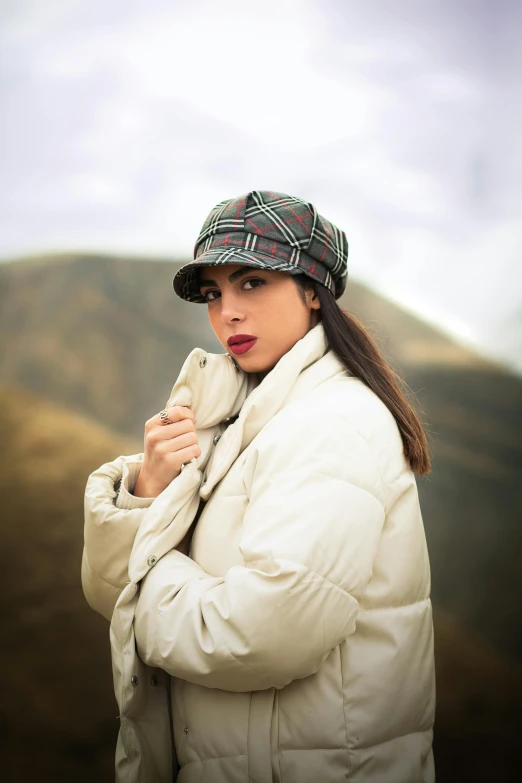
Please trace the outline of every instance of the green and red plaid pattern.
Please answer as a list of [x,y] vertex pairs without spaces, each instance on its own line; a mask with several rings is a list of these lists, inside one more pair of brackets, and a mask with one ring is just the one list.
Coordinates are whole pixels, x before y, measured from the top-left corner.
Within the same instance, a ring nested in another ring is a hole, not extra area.
[[258,190],[218,203],[207,216],[194,247],[194,260],[181,267],[173,278],[173,287],[177,295],[190,302],[206,303],[199,290],[197,269],[204,265],[239,264],[284,272],[295,275],[303,273],[327,287],[337,300],[345,290],[347,277],[348,243],[346,234],[318,213],[313,204],[284,193]]

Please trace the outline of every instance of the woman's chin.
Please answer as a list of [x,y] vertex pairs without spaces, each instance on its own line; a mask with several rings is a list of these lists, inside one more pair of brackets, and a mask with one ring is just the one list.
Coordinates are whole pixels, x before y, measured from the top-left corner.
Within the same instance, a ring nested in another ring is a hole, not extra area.
[[262,376],[266,375],[274,367],[274,363],[263,362],[258,359],[253,357],[250,359],[245,355],[242,356],[235,356],[234,358],[236,362],[244,372],[255,374],[256,373]]

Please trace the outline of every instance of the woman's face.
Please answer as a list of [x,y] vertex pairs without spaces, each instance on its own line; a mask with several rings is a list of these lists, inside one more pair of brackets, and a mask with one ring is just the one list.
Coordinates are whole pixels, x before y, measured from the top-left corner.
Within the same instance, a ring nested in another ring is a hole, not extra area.
[[[248,267],[238,264],[227,264],[219,266],[204,266],[199,269],[199,282],[202,295],[207,299],[208,317],[216,336],[224,348],[244,371],[260,373],[262,377],[273,368],[282,356],[318,322],[319,299],[312,291],[306,293],[306,305],[301,301],[296,284],[290,275],[279,271]],[[234,354],[226,340],[237,333],[255,336],[258,340],[245,354]]]

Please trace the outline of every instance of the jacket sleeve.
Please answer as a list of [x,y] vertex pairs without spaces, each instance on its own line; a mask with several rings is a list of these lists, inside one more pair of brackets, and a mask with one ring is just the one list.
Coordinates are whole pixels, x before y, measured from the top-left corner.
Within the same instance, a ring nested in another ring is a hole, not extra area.
[[359,602],[370,578],[385,515],[383,485],[368,444],[354,426],[338,415],[328,424],[303,428],[303,413],[273,427],[257,451],[249,502],[244,517],[240,548],[245,564],[233,566],[222,576],[212,576],[179,551],[170,551],[151,569],[141,582],[134,623],[137,648],[142,661],[190,682],[231,691],[246,691],[285,686],[293,680],[314,674],[331,650],[354,631]]
[[[84,499],[85,524],[84,529],[84,545],[81,568],[82,587],[88,604],[107,619],[111,619],[115,604],[128,579],[128,562],[137,530],[154,498],[137,498],[131,494],[141,467],[143,454],[121,456],[111,462],[104,464],[90,475],[87,482]],[[117,491],[118,481],[121,485]]]

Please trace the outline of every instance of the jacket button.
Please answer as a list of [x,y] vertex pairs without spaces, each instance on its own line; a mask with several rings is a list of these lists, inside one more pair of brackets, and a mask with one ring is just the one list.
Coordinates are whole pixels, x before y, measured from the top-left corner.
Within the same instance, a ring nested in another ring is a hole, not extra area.
[[150,684],[153,686],[157,686],[158,682],[156,676],[154,675],[152,675],[150,679]]
[[200,360],[199,364],[200,368],[204,368],[206,366],[207,362],[207,361],[206,357],[202,357]]
[[187,734],[189,730],[188,727],[184,727],[184,732]]
[[214,445],[216,445],[220,439],[221,437],[222,436],[218,434],[214,436],[213,441]]
[[134,674],[131,678],[131,683],[133,687],[136,687],[138,684],[138,677],[135,675]]
[[147,563],[150,567],[154,566],[157,562],[157,557],[153,555],[152,555],[148,558]]

